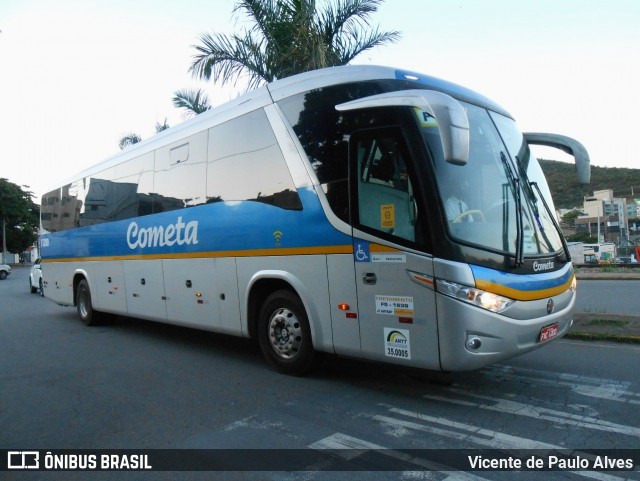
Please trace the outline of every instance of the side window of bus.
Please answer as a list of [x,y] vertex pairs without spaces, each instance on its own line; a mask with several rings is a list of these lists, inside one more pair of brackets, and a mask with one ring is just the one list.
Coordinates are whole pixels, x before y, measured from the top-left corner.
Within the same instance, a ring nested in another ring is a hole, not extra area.
[[348,134],[356,129],[381,123],[389,126],[389,120],[385,114],[379,115],[372,109],[362,113],[354,112],[344,113],[336,110],[335,105],[359,98],[382,93],[382,88],[375,82],[357,82],[357,83],[332,86],[285,98],[278,103],[297,136],[319,181],[323,188],[330,206],[335,215],[345,222],[349,223],[348,162]]
[[60,220],[61,202],[61,189],[58,188],[43,195],[41,202],[41,221],[43,229],[50,232],[56,232],[61,230]]
[[409,153],[399,128],[386,128],[356,132],[350,138],[350,156],[355,175],[354,184],[356,212],[354,212],[358,224],[367,230],[372,230],[383,235],[414,242],[418,241],[417,224],[418,210],[410,174],[408,169]]
[[69,190],[69,198],[74,201],[76,214],[72,227],[83,227],[132,218],[137,216],[150,214],[152,209],[146,207],[149,203],[146,192],[152,188],[153,174],[153,151],[74,182]]
[[207,173],[206,177],[207,193],[207,203],[226,201],[251,201],[264,203],[288,210],[302,210],[302,205],[279,145],[264,110],[259,109],[209,129]]
[[153,213],[163,212],[192,207],[206,203],[206,171],[207,149],[207,131],[205,130],[155,150],[155,171],[153,181]]

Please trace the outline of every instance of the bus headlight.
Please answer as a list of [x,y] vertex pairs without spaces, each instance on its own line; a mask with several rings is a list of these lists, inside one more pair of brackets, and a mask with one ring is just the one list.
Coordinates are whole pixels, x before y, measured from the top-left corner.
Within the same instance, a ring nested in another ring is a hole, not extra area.
[[436,285],[437,291],[445,295],[496,313],[502,312],[514,302],[514,300],[475,288],[440,279],[436,279]]
[[574,274],[572,282],[570,288],[575,294],[577,287],[577,280],[575,274]]

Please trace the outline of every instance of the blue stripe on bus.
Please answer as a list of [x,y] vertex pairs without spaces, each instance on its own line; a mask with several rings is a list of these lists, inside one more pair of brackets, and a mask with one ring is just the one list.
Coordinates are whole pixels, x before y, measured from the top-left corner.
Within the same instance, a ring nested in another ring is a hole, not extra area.
[[325,246],[342,246],[351,244],[351,238],[335,229],[327,220],[317,196],[312,189],[300,189],[299,194],[305,209],[299,211],[287,210],[262,203],[251,201],[214,203],[195,207],[68,230],[43,236],[43,259],[61,259],[132,256],[157,256],[206,252],[284,249]]
[[563,269],[544,273],[523,275],[503,272],[483,267],[472,265],[470,266],[476,281],[476,286],[481,289],[518,300],[531,300],[554,296],[566,291],[570,287],[574,275],[572,265],[568,263]]

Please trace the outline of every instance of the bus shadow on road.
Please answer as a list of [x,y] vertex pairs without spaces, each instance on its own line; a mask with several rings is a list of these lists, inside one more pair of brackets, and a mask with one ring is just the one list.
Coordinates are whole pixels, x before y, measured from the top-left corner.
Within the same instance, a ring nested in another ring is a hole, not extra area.
[[[71,325],[75,324],[80,331],[84,330],[88,334],[106,334],[119,337],[121,342],[143,349],[153,344],[157,346],[156,352],[166,350],[167,359],[177,350],[184,355],[188,353],[204,356],[212,363],[236,364],[240,367],[268,372],[270,376],[288,376],[275,372],[262,357],[257,341],[236,336],[182,326],[117,315],[105,316],[104,320],[96,326],[87,327],[82,325],[75,314],[75,310],[65,309],[52,314],[50,318]],[[483,383],[483,371],[452,373],[439,372],[346,357],[328,353],[318,353],[319,360],[313,368],[303,376],[308,382],[315,382],[355,385],[359,387],[405,394],[410,396],[423,393],[425,388],[448,386],[453,384],[476,385]]]

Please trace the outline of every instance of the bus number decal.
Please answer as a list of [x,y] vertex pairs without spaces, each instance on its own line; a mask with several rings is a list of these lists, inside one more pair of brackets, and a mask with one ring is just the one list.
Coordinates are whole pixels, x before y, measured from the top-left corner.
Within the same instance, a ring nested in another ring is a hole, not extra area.
[[388,315],[393,316],[410,317],[414,317],[414,308],[413,297],[397,296],[376,295],[375,299],[376,305],[376,314]]
[[409,360],[411,359],[410,350],[410,331],[408,330],[391,328],[384,328],[385,348],[385,356]]

